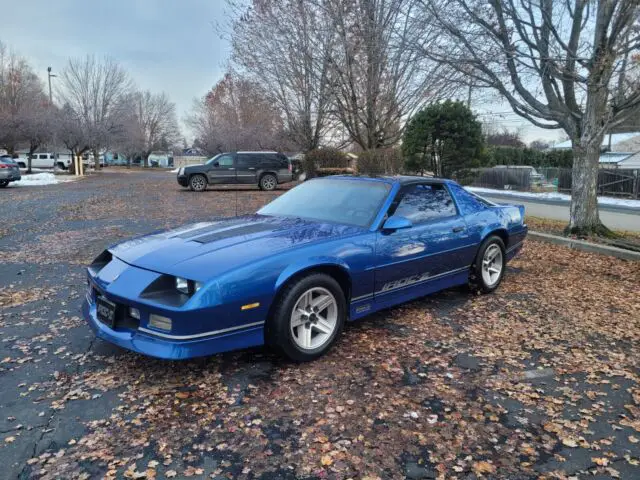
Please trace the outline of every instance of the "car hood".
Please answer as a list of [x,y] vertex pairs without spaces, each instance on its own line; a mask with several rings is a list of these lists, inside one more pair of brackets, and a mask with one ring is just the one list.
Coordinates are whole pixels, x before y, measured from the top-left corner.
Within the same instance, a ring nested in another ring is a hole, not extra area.
[[204,281],[229,270],[286,250],[298,247],[314,242],[352,235],[366,231],[359,227],[311,221],[303,219],[252,215],[198,223],[176,229],[136,238],[114,246],[108,249],[114,256],[131,265],[149,270],[188,278],[199,281]]

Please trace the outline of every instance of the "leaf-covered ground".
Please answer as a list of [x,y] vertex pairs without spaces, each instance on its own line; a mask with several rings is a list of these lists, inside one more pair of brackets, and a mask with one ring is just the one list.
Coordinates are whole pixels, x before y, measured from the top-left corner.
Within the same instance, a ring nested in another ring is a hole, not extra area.
[[250,188],[221,188],[198,195],[179,189],[172,175],[161,172],[103,173],[75,183],[6,192],[0,216],[0,406],[0,460],[4,467],[2,478],[244,478],[248,479],[439,478],[640,478],[640,265],[530,241],[520,257],[511,263],[503,284],[494,295],[476,296],[462,288],[446,291],[350,324],[332,353],[315,362],[302,365],[287,363],[266,350],[258,349],[181,362],[168,362],[142,357],[95,339],[78,312],[86,283],[82,266],[107,245],[133,235],[221,215],[251,212],[282,192],[266,193]]

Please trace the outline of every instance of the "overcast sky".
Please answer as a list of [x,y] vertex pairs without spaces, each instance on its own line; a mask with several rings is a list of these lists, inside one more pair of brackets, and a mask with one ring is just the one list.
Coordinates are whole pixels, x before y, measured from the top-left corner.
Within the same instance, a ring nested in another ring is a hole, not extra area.
[[[100,56],[109,55],[119,61],[131,75],[138,88],[155,92],[165,91],[176,104],[180,122],[191,107],[193,98],[202,96],[220,79],[230,52],[228,42],[220,38],[215,27],[216,23],[224,23],[225,0],[0,0],[0,11],[8,13],[0,29],[0,40],[20,54],[26,57],[46,84],[46,68],[51,65],[54,73],[63,69],[68,58],[93,54]],[[561,131],[542,130],[517,117],[505,103],[496,104],[495,98],[478,98],[475,94],[472,108],[478,112],[482,121],[490,121],[499,128],[519,129],[526,142],[539,138],[556,139],[562,135]]]
[[122,64],[131,75],[138,88],[158,92],[165,91],[177,105],[180,121],[190,108],[194,97],[203,95],[220,79],[230,52],[228,43],[220,38],[214,27],[215,23],[224,21],[225,1],[219,0],[0,0],[0,10],[6,14],[0,32],[0,40],[26,58],[46,83],[46,67],[51,66],[54,72],[62,70],[69,57],[82,56],[89,54],[112,56]]

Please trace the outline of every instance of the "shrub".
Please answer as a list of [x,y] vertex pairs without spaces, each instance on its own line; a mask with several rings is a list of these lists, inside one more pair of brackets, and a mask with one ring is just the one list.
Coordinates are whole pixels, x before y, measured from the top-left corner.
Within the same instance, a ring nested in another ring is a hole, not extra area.
[[357,162],[358,168],[358,172],[362,174],[374,175],[389,174],[397,174],[401,172],[403,163],[403,158],[399,149],[395,148],[367,150],[359,154]]
[[318,175],[318,169],[334,168],[343,169],[348,168],[348,159],[346,155],[338,149],[332,148],[322,148],[318,149],[312,150],[305,155],[304,162],[304,169],[308,178],[311,178]]

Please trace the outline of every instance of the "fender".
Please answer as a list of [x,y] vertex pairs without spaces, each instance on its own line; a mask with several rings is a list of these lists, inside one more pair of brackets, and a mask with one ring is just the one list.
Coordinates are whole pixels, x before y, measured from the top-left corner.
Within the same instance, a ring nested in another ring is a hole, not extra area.
[[338,257],[322,256],[315,256],[313,257],[303,259],[290,265],[281,272],[274,285],[274,294],[290,279],[301,272],[317,267],[337,267],[341,269],[351,278],[351,270],[348,264],[342,259]]

